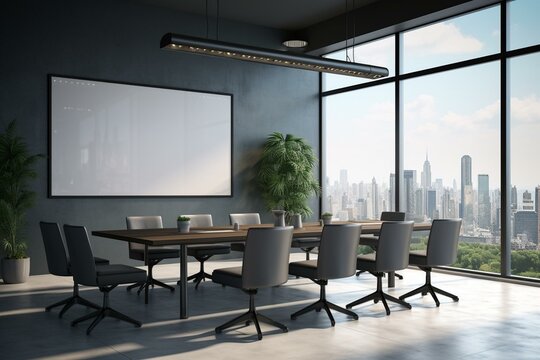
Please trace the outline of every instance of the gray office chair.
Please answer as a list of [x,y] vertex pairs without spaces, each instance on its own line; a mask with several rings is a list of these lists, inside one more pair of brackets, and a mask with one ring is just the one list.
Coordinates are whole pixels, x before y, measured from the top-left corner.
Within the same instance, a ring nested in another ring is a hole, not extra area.
[[309,260],[293,262],[289,264],[289,274],[308,278],[320,286],[320,299],[314,303],[298,311],[291,315],[291,319],[295,319],[299,316],[313,310],[318,312],[322,309],[325,310],[331,322],[332,326],[335,326],[335,321],[331,313],[330,308],[350,316],[357,320],[358,315],[337,305],[330,302],[326,299],[326,293],[325,289],[329,279],[335,279],[347,277],[353,275],[356,269],[356,252],[361,231],[361,226],[358,224],[330,224],[324,226],[321,237],[318,256],[318,260]]
[[[230,223],[232,226],[236,223],[239,225],[257,225],[261,224],[260,216],[259,213],[234,213],[230,214],[229,213]],[[243,252],[245,247],[245,243],[231,243],[231,250],[236,251]]]
[[103,294],[103,305],[99,310],[81,317],[71,322],[73,327],[80,322],[91,319],[94,319],[87,329],[87,335],[98,325],[103,318],[107,316],[131,323],[137,327],[141,326],[140,322],[132,318],[109,307],[109,294],[117,285],[122,284],[145,281],[146,277],[146,271],[131,266],[116,264],[110,265],[96,265],[94,259],[87,232],[85,226],[78,226],[64,225],[64,231],[69,254],[71,261],[71,269],[76,283],[87,286],[96,286]]
[[[194,257],[196,260],[200,262],[200,269],[198,273],[188,276],[187,281],[194,280],[196,290],[200,283],[206,279],[204,278],[212,279],[211,275],[205,272],[204,267],[204,262],[214,255],[226,254],[230,253],[231,248],[230,245],[220,244],[204,244],[202,245],[191,245],[187,247],[187,255]],[[189,215],[180,215],[190,218],[190,225],[192,228],[201,227],[213,227],[212,214],[191,214]]]
[[[45,250],[48,268],[51,274],[59,276],[73,276],[70,270],[70,260],[68,255],[67,255],[59,224],[54,222],[40,222],[40,227]],[[75,304],[79,304],[98,309],[99,305],[93,303],[83,298],[79,294],[79,285],[74,280],[72,296],[48,306],[45,309],[47,312],[56,307],[64,305],[59,314],[61,318],[65,312]],[[96,265],[105,265],[110,262],[105,259],[94,257],[94,261]]]
[[462,223],[461,219],[438,219],[433,221],[428,240],[426,251],[411,251],[409,255],[409,264],[417,266],[421,269],[426,272],[426,281],[424,285],[399,297],[401,300],[419,293],[426,296],[429,291],[437,306],[441,305],[435,293],[452,298],[455,302],[460,300],[457,296],[433,286],[431,283],[431,273],[432,267],[436,266],[451,265],[456,261],[460,228]]
[[[164,259],[179,257],[179,250],[165,247],[148,247],[148,257],[147,261],[148,267],[148,275],[145,281],[131,285],[127,287],[128,291],[136,287],[139,287],[136,293],[140,294],[146,287],[157,285],[169,289],[172,293],[175,288],[153,278],[153,267]],[[127,216],[126,221],[127,229],[150,229],[163,228],[163,225],[161,216]],[[145,261],[144,254],[145,245],[130,242],[128,243],[129,251],[129,258],[136,260]]]
[[220,333],[225,329],[239,323],[254,323],[258,334],[258,339],[262,340],[262,334],[259,323],[261,321],[281,329],[285,332],[289,331],[286,326],[258,313],[255,306],[254,298],[259,288],[272,287],[285,283],[288,278],[287,272],[290,248],[293,231],[293,227],[277,227],[273,228],[252,228],[248,230],[242,266],[218,269],[214,270],[212,274],[214,282],[238,288],[249,294],[249,311],[215,328],[215,333]]
[[413,222],[383,222],[378,241],[377,250],[375,254],[361,255],[357,255],[357,269],[360,270],[368,271],[377,277],[377,290],[373,293],[346,305],[347,310],[362,303],[372,300],[376,303],[380,300],[383,304],[386,310],[386,314],[390,316],[390,310],[386,300],[392,301],[411,309],[411,305],[403,301],[383,292],[382,287],[382,278],[385,272],[389,272],[406,268],[409,262],[409,249],[413,226]]
[[[381,213],[380,220],[383,221],[404,221],[406,216],[405,212],[390,212],[386,211]],[[377,247],[377,242],[379,234],[375,233],[376,234],[368,234],[360,236],[360,245],[370,246],[375,252]],[[402,275],[396,273],[393,275],[397,277],[401,280],[404,279]],[[355,274],[358,276],[365,271],[359,271]]]

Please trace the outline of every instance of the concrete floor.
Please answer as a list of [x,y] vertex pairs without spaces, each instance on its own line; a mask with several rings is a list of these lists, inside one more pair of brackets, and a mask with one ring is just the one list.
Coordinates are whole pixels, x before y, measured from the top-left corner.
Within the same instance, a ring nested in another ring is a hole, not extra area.
[[[292,322],[290,314],[318,299],[319,287],[309,280],[292,278],[283,286],[261,290],[255,299],[259,311],[290,327],[288,334],[263,324],[263,340],[258,342],[254,326],[237,327],[216,336],[213,328],[246,311],[249,299],[243,292],[206,281],[196,291],[191,283],[188,287],[189,319],[179,320],[179,295],[157,287],[151,291],[150,304],[144,305],[143,297],[119,287],[111,293],[111,306],[143,322],[142,328],[108,318],[102,321],[88,337],[85,332],[88,321],[71,328],[70,321],[89,312],[87,308],[77,304],[59,320],[57,308],[47,313],[42,308],[71,294],[71,280],[50,275],[32,276],[28,283],[17,285],[0,284],[0,359],[132,359],[165,358],[184,359],[401,359],[540,359],[540,288],[435,272],[433,279],[434,285],[460,296],[458,303],[440,296],[441,305],[438,309],[429,296],[410,298],[412,311],[391,304],[392,315],[386,316],[382,304],[364,304],[353,308],[360,317],[357,321],[335,312],[336,326],[332,328],[325,312],[311,312]],[[376,285],[375,278],[368,273],[357,277],[331,281],[327,289],[328,299],[341,306],[373,291]],[[424,283],[424,275],[420,270],[408,269],[401,271],[405,280],[396,280],[396,287],[388,292],[398,296]],[[174,285],[178,276],[178,264],[155,266],[155,277]],[[101,303],[101,295],[97,289],[82,287],[81,296],[97,303]],[[238,265],[239,261],[208,262],[208,269]],[[302,254],[292,254],[292,260],[302,260]],[[190,274],[196,270],[197,264],[189,263]]]

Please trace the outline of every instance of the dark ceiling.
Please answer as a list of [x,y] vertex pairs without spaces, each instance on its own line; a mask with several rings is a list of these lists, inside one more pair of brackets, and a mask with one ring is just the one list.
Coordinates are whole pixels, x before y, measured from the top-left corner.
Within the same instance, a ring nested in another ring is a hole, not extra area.
[[283,30],[294,31],[306,28],[339,15],[343,14],[356,8],[360,8],[371,3],[380,2],[385,0],[136,0],[139,2],[147,4],[205,16],[208,7],[208,16],[216,17],[219,4],[219,17],[223,19]]
[[208,14],[208,18],[244,23],[276,29],[284,33],[282,41],[294,38],[308,41],[309,45],[304,51],[313,55],[319,55],[340,49],[345,47],[345,33],[350,42],[353,36],[357,43],[368,41],[449,17],[496,3],[503,0],[130,0],[150,6],[162,7],[176,11],[204,16]]

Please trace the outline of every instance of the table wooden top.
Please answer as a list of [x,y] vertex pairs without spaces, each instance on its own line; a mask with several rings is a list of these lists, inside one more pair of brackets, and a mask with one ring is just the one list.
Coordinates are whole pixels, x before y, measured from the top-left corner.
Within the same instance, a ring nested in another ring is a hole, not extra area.
[[[123,241],[132,242],[153,246],[180,245],[208,244],[230,242],[245,242],[249,228],[271,227],[274,225],[268,224],[257,225],[241,226],[239,230],[233,230],[231,226],[204,228],[192,228],[189,233],[181,233],[175,228],[152,229],[130,230],[101,230],[93,231],[91,235]],[[305,223],[303,227],[298,229],[294,229],[294,238],[317,237],[321,235],[323,227],[318,223]],[[370,234],[377,233],[381,229],[382,222],[378,221],[368,221],[366,222],[355,222],[362,225],[362,234]],[[414,223],[414,231],[430,230],[431,223]],[[347,223],[345,222],[336,222],[339,223]]]

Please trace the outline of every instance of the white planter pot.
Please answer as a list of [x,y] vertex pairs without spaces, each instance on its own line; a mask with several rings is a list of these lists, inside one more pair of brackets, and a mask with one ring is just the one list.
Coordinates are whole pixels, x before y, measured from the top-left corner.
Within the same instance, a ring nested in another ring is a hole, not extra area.
[[324,216],[322,217],[323,223],[324,225],[329,224],[333,223],[332,222],[332,216]]
[[177,221],[177,227],[179,232],[182,233],[188,233],[190,229],[190,221]]
[[14,284],[27,282],[30,272],[30,257],[21,259],[8,259],[6,258],[2,259],[2,276],[4,283]]

